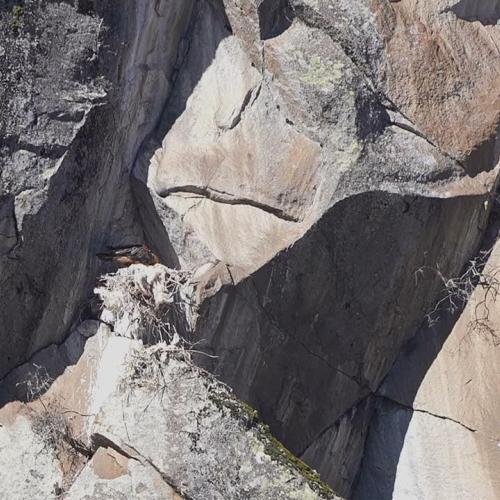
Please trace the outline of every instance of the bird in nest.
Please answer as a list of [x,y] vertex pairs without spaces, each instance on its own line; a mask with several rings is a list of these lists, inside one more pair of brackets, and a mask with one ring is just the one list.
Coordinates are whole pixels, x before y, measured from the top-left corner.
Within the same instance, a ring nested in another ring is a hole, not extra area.
[[149,266],[160,263],[159,257],[144,244],[137,245],[132,245],[113,247],[108,246],[108,251],[96,254],[98,258],[104,261],[110,261],[119,266],[120,267],[127,267],[134,264],[141,264]]

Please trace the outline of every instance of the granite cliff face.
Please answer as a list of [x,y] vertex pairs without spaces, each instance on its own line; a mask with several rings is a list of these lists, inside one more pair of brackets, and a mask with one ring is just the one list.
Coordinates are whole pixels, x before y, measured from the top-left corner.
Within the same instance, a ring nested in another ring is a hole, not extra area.
[[[78,354],[63,362],[60,343],[84,323],[87,337],[102,329],[98,320],[110,322],[119,335],[116,318],[101,317],[92,291],[100,274],[111,270],[94,257],[105,246],[146,241],[166,265],[193,275],[189,338],[203,354],[193,353],[193,361],[229,386],[237,397],[254,408],[276,438],[313,468],[343,497],[365,499],[498,498],[499,426],[495,421],[498,350],[495,313],[488,316],[490,336],[467,327],[476,296],[484,292],[494,312],[497,291],[476,277],[479,288],[464,311],[426,328],[424,318],[442,297],[444,279],[456,276],[496,240],[496,191],[500,149],[500,7],[497,0],[290,0],[4,1],[0,5],[0,376],[4,376],[5,412],[19,414],[16,370],[39,351],[55,385],[67,364],[78,366]],[[249,455],[246,478],[236,476],[217,492],[206,493],[210,481],[221,482],[226,472],[208,478],[172,468],[176,454],[147,452],[148,460],[133,460],[151,445],[146,430],[124,435],[115,412],[123,391],[100,401],[104,429],[89,432],[100,436],[79,459],[86,468],[75,483],[63,485],[76,498],[94,494],[85,487],[107,488],[98,472],[114,461],[131,477],[149,477],[143,497],[185,494],[192,498],[256,498],[248,478],[262,473]],[[136,427],[142,393],[126,400],[131,410],[122,423]],[[5,442],[31,433],[29,421],[3,429]],[[206,449],[220,446],[206,427],[199,433]],[[189,413],[188,403],[178,408],[155,408],[150,425],[165,411]],[[184,398],[192,388],[178,386],[170,396]],[[496,250],[492,251],[487,268],[496,273]],[[288,495],[304,495],[307,479]],[[168,377],[175,380],[177,371],[200,370],[174,366]],[[167,426],[161,438],[171,444],[173,430]],[[201,381],[197,400],[210,399]],[[87,343],[100,357],[104,344]],[[154,485],[160,475],[165,486],[156,491]],[[66,406],[75,403],[62,393]],[[129,484],[118,480],[117,491]]]

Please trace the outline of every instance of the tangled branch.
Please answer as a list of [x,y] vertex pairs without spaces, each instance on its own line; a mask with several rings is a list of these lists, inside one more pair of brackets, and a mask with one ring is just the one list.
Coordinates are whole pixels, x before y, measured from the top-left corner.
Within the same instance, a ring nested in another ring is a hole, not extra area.
[[33,363],[34,370],[30,372],[26,375],[25,379],[17,383],[15,387],[24,386],[25,388],[25,395],[26,401],[31,402],[35,401],[48,391],[54,380],[48,373],[45,367]]
[[[454,278],[446,278],[439,269],[432,269],[440,279],[443,285],[441,295],[434,307],[426,316],[429,327],[435,326],[443,312],[453,315],[464,308],[469,302],[473,294],[478,288],[482,290],[481,298],[474,306],[473,318],[467,325],[468,333],[478,333],[492,339],[495,344],[500,344],[500,338],[490,322],[491,304],[495,302],[500,292],[500,269],[493,269],[485,271],[486,264],[491,254],[492,250],[481,251],[477,257],[471,261],[462,275]],[[423,273],[423,267],[417,273]]]
[[130,338],[141,339],[147,344],[162,342],[175,345],[180,343],[182,338],[186,337],[189,330],[188,318],[192,312],[193,305],[190,299],[192,287],[190,283],[191,274],[187,271],[171,269],[161,265],[148,267],[137,265],[104,276],[95,292],[102,298],[104,312],[112,316],[106,320],[114,324],[115,333]]

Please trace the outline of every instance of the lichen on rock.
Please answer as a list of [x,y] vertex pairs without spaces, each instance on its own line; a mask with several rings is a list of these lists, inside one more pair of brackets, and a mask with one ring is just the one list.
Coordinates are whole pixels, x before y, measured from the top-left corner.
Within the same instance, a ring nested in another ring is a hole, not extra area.
[[[461,276],[463,266],[499,235],[495,227],[500,150],[499,1],[459,0],[2,0],[0,4],[0,375],[1,463],[30,476],[25,483],[7,478],[5,496],[34,496],[179,498],[331,498],[326,482],[343,497],[419,498],[496,499],[499,495],[495,421],[498,355],[495,309],[486,296],[476,304],[475,281],[463,296],[464,316],[449,318],[430,332],[421,323],[441,298],[439,275],[419,271],[438,268],[440,276]],[[107,248],[147,245],[162,264],[117,269],[97,258]],[[49,446],[37,470],[26,441],[14,450],[10,442],[34,438],[33,451],[40,451],[39,435]],[[472,314],[469,331],[483,329],[472,341],[464,332],[465,317]],[[68,446],[77,458],[71,468],[60,451]]]

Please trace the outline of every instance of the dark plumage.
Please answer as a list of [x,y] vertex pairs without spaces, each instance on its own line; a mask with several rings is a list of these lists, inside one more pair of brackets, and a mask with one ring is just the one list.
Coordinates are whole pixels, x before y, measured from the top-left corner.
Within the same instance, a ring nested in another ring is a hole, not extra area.
[[160,262],[159,257],[155,254],[145,245],[129,245],[131,246],[113,247],[109,247],[107,252],[98,253],[97,257],[105,261],[111,261],[121,267],[126,267],[133,264],[154,265]]

